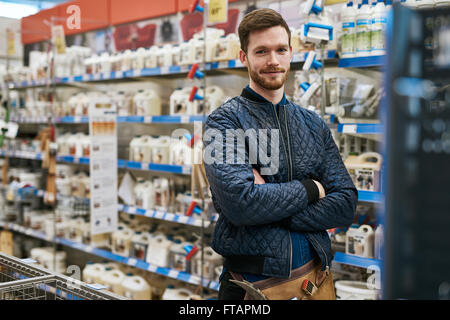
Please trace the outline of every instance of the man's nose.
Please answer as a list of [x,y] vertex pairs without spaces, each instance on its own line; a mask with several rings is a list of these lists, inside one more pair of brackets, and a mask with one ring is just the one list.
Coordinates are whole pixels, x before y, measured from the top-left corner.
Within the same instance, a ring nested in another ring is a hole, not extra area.
[[268,59],[267,64],[270,65],[278,65],[279,63],[277,56],[275,51],[271,51],[268,57]]

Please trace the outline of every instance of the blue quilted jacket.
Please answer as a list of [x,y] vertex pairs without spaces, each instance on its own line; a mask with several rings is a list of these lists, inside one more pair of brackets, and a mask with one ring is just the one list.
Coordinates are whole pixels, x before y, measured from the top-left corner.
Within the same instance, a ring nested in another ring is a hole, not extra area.
[[[316,251],[322,263],[322,270],[329,268],[332,260],[331,243],[326,229],[349,226],[353,221],[357,200],[357,191],[343,163],[330,131],[325,122],[317,115],[289,101],[277,111],[273,104],[256,100],[244,90],[241,96],[230,99],[209,115],[206,122],[204,139],[205,153],[223,161],[205,160],[205,168],[211,190],[213,203],[219,215],[214,231],[211,245],[214,250],[225,258],[224,267],[229,271],[252,273],[275,277],[286,278],[290,276],[292,259],[292,245],[289,230],[303,233]],[[257,135],[259,144],[264,138],[268,157],[278,152],[278,164],[271,174],[263,175],[266,184],[255,185],[252,168],[260,169],[270,167],[260,156],[252,157],[249,151],[250,141],[244,133],[253,128]],[[241,129],[245,144],[244,152],[234,152],[234,165],[226,161],[227,151],[235,149],[236,139],[226,139],[228,129]],[[317,188],[313,185],[311,179],[319,181],[325,189],[326,197],[318,200]],[[278,129],[279,141],[277,150],[271,150],[272,136],[277,137],[270,129]],[[260,129],[267,129],[267,139],[258,134]]]

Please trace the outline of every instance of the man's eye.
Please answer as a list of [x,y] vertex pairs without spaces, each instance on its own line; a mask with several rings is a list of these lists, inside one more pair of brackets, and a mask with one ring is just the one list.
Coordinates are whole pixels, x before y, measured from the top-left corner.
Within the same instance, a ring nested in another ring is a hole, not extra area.
[[255,53],[257,54],[261,54],[265,52],[264,50],[259,50]]
[[281,48],[277,50],[281,52],[285,52],[288,50],[285,48]]

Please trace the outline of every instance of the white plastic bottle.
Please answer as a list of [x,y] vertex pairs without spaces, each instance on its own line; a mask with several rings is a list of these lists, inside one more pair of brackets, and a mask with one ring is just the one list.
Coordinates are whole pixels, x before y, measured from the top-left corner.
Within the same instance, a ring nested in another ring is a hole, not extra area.
[[362,0],[362,6],[357,10],[356,21],[356,56],[366,56],[370,55],[371,51],[371,36],[370,38],[371,32],[371,12],[370,8],[368,4],[368,0]]
[[433,8],[435,5],[435,0],[418,0],[417,3],[418,8]]
[[151,288],[144,278],[140,276],[134,276],[128,273],[122,283],[123,291],[124,296],[133,300],[151,300]]
[[386,9],[385,5],[383,0],[378,0],[373,10],[372,15],[372,22],[371,45],[371,55],[383,55],[386,53],[385,42],[385,33],[387,24]]
[[342,26],[341,49],[341,54],[343,58],[349,58],[355,56],[356,32],[356,27],[355,23],[356,17],[356,10],[354,6],[352,1],[350,0],[344,8],[341,14],[342,20]]
[[380,223],[377,228],[375,232],[375,259],[380,259],[380,260],[384,258],[384,232],[383,227]]

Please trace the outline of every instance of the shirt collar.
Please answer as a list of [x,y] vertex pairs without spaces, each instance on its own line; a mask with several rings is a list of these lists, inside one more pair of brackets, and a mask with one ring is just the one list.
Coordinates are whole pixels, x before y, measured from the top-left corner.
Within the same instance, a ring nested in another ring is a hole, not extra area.
[[[243,90],[241,94],[241,96],[242,96],[250,100],[263,103],[272,103],[266,99],[252,89],[251,89],[249,85],[247,85]],[[278,106],[282,106],[286,105],[287,101],[285,94],[284,92],[281,101],[276,105]]]

